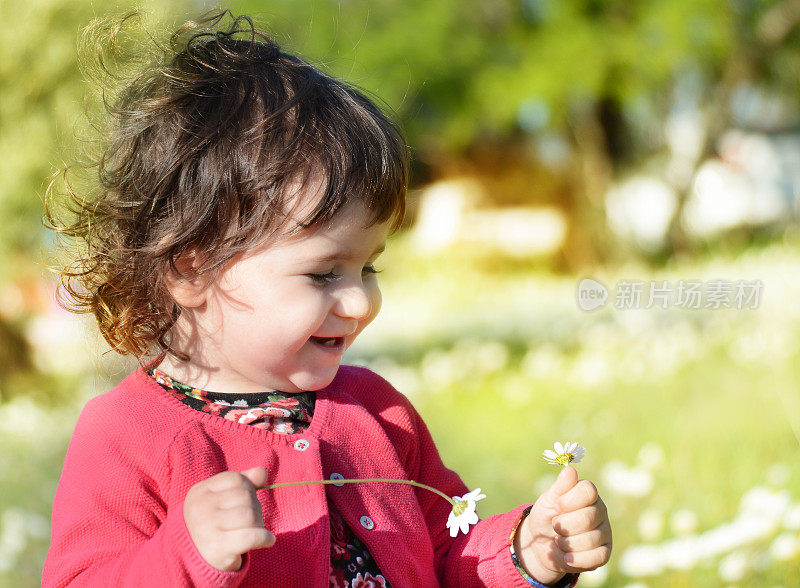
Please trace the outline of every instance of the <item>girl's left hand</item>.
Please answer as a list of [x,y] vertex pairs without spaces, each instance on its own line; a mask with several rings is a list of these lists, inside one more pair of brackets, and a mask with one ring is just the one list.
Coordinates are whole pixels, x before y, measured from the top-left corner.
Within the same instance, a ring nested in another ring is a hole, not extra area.
[[593,484],[587,480],[578,481],[577,471],[571,465],[563,468],[554,484],[540,496],[518,529],[514,541],[515,551],[522,565],[533,578],[542,584],[550,584],[559,580],[567,573],[577,573],[592,570],[609,562],[612,544],[612,534],[606,507]]

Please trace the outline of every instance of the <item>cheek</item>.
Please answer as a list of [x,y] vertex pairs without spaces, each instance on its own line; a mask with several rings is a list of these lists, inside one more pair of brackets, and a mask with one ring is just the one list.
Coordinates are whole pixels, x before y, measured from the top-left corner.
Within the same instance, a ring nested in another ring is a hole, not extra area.
[[367,322],[371,322],[378,314],[381,308],[382,304],[382,294],[376,282],[370,289],[370,305],[371,309],[370,316]]
[[307,338],[316,332],[329,315],[334,299],[318,287],[300,282],[283,289],[280,293],[271,297],[269,305],[265,304],[263,319],[271,323],[269,329],[273,332],[284,332],[286,337],[298,340]]

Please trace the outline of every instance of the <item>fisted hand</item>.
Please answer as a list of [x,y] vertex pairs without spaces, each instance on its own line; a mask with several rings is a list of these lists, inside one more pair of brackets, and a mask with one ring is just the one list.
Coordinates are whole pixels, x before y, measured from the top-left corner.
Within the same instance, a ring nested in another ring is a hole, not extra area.
[[264,527],[261,504],[256,496],[256,490],[265,486],[267,479],[266,470],[261,466],[241,472],[227,471],[213,476],[196,484],[189,489],[184,501],[183,514],[190,535],[199,552],[208,563],[219,570],[237,570],[241,568],[243,554],[253,549],[271,547],[275,542],[275,536]]
[[543,584],[550,584],[559,580],[566,574],[592,570],[609,562],[612,543],[612,533],[605,504],[599,496],[596,487],[587,480],[578,481],[577,471],[571,465],[563,468],[555,482],[536,502],[518,529],[514,541],[515,551],[523,566],[532,577]]

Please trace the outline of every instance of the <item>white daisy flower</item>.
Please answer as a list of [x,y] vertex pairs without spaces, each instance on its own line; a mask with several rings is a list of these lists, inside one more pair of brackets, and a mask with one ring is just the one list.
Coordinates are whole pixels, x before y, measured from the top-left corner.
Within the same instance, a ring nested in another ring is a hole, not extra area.
[[565,442],[563,445],[559,442],[555,442],[554,447],[555,451],[547,449],[543,453],[543,457],[549,464],[565,466],[572,462],[577,463],[581,461],[585,453],[585,448],[577,443],[569,442]]
[[476,510],[476,502],[486,497],[486,495],[481,493],[481,489],[477,488],[461,497],[453,496],[454,506],[448,518],[446,525],[450,530],[451,537],[456,537],[460,529],[465,535],[469,530],[470,525],[476,524],[479,519]]

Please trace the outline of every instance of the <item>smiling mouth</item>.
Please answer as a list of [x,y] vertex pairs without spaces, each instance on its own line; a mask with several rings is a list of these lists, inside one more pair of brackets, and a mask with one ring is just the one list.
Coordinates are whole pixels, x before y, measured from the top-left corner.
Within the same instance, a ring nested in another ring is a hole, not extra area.
[[319,337],[313,336],[309,339],[316,344],[325,348],[335,350],[342,348],[344,346],[345,338],[343,337]]

